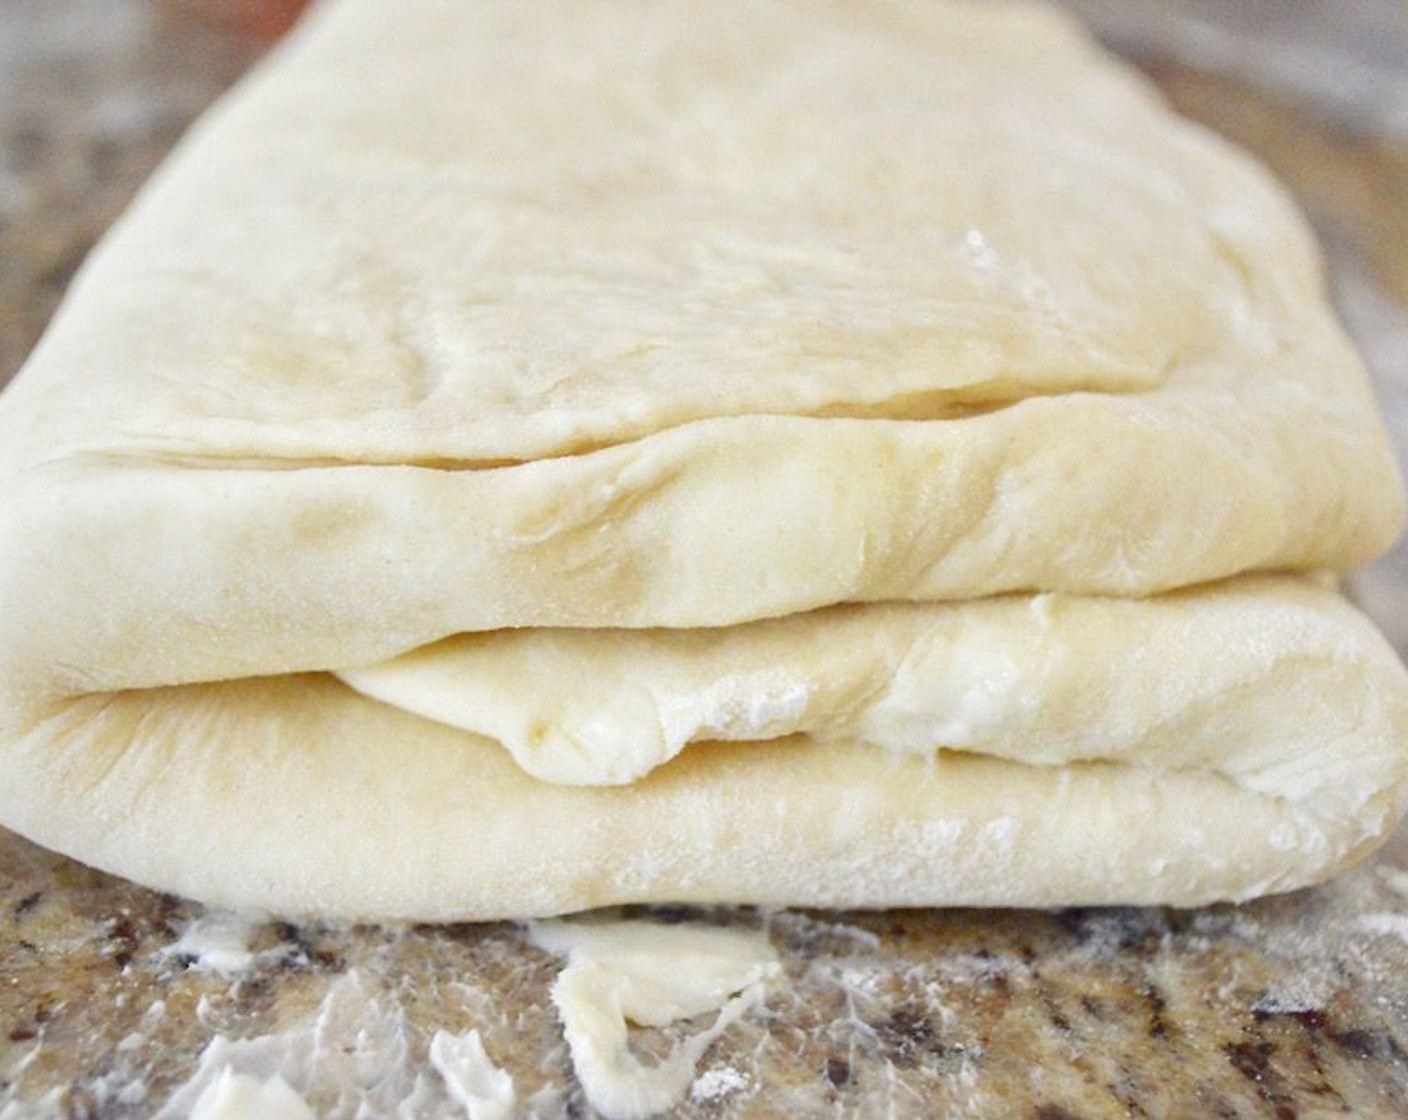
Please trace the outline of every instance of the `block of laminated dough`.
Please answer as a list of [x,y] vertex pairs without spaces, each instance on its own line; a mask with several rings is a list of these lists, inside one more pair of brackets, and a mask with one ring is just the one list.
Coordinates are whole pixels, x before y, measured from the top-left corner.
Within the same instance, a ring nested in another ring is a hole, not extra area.
[[1240,153],[1184,121],[1056,14],[1037,7],[923,2],[446,4],[433,0],[331,0],[197,128],[86,264],[50,330],[0,406],[0,823],[107,869],[204,899],[309,914],[433,918],[527,916],[644,898],[842,905],[1202,901],[1312,882],[1367,849],[1401,813],[1404,682],[1392,654],[1334,593],[1282,572],[1348,569],[1388,547],[1401,521],[1402,491],[1362,372],[1327,307],[1311,239],[1281,190]]

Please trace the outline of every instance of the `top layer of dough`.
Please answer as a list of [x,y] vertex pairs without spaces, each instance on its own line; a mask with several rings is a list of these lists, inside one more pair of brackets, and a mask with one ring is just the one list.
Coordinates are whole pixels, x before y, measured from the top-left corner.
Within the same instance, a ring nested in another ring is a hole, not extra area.
[[201,124],[87,266],[35,358],[0,402],[0,643],[18,666],[50,665],[74,691],[363,664],[455,632],[519,625],[715,626],[853,600],[965,598],[1013,589],[1142,594],[1259,568],[1349,568],[1385,548],[1398,528],[1402,495],[1363,374],[1325,306],[1315,256],[1299,218],[1260,169],[1181,120],[1056,16],[1038,9],[908,2],[461,4],[343,0],[329,4],[252,81]]
[[1326,422],[1362,423],[1363,389],[1323,310],[1314,252],[1282,195],[1247,161],[1165,112],[1150,93],[1047,11],[889,1],[869,5],[709,4],[382,4],[345,0],[232,103],[204,124],[112,239],[19,391],[63,398],[29,455],[81,450],[160,459],[391,462],[472,466],[577,454],[704,418],[780,415],[945,419],[1033,397],[1088,391],[1184,400],[1195,391],[1236,396],[1250,413],[1308,393]]

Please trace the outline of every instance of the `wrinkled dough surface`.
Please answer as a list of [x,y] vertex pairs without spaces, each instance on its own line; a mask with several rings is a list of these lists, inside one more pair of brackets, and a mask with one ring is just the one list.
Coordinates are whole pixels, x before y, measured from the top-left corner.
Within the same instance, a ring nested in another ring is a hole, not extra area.
[[[768,740],[793,734],[930,756],[939,749],[967,751],[1049,766],[1099,759],[1167,769],[1208,769],[1271,794],[1297,796],[1316,783],[1338,741],[1377,721],[1374,711],[1398,690],[1402,671],[1370,626],[1332,590],[1292,579],[1248,578],[1221,586],[1142,601],[1047,595],[955,603],[846,606],[720,629],[618,631],[537,629],[456,636],[383,663],[339,672],[342,679],[363,693],[417,714],[498,740],[525,771],[544,781],[572,784],[629,784],[675,756],[690,742]],[[1388,724],[1380,741],[1360,744],[1382,764],[1385,780],[1400,767]]]
[[1166,111],[1148,89],[1052,11],[890,0],[864,6],[755,3],[625,5],[587,0],[542,6],[341,0],[322,11],[262,75],[205,120],[92,262],[59,335],[37,358],[48,395],[64,394],[42,438],[18,430],[18,456],[97,450],[150,457],[497,463],[575,454],[702,418],[757,415],[871,416],[931,420],[1043,394],[1174,391],[1203,360],[1222,383],[1291,352],[1290,379],[1320,384],[1354,366],[1344,353],[1324,372],[1312,364],[1328,326],[1311,244],[1286,200],[1255,166]]

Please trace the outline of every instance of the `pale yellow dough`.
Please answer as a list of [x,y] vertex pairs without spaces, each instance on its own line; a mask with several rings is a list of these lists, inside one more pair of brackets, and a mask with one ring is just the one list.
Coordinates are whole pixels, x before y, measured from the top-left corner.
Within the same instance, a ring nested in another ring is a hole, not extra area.
[[[1351,813],[1370,791],[1397,780],[1408,768],[1399,740],[1408,740],[1401,667],[1371,627],[1333,591],[1300,580],[1247,577],[1224,585],[1140,601],[1048,594],[945,604],[849,605],[727,628],[671,631],[519,630],[457,636],[385,663],[343,671],[338,676],[366,695],[502,743],[522,769],[545,782],[572,784],[628,784],[667,762],[691,742],[771,740],[798,733],[816,740],[931,757],[938,750],[967,751],[1047,768],[1098,760],[1169,770],[1202,769],[1271,796],[1317,801],[1328,816]],[[1351,794],[1350,770],[1366,782]],[[1349,794],[1345,804],[1325,804],[1338,793]]]
[[[1402,492],[1362,371],[1327,308],[1311,239],[1278,187],[1240,153],[1169,113],[1144,85],[1045,8],[916,0],[620,4],[332,0],[198,126],[84,267],[50,331],[0,405],[0,823],[100,866],[207,900],[303,913],[426,918],[519,916],[657,898],[841,905],[1198,901],[1300,885],[1362,853],[1401,812],[1403,681],[1388,652],[1331,593],[1244,573],[1349,569],[1388,547],[1402,518]],[[425,646],[424,666],[481,658],[477,700],[413,681],[435,720],[357,695],[382,663]],[[651,740],[628,690],[562,673],[562,691],[526,683],[585,651],[675,713]],[[578,789],[531,778],[503,748],[441,718],[523,743],[601,740],[613,757],[547,751],[525,765],[546,777],[629,785]],[[1146,623],[1163,636],[1106,687],[1094,655]],[[717,637],[728,656],[700,677],[677,653]],[[753,683],[700,696],[691,682],[723,680],[741,649]],[[1220,579],[1226,587],[1141,605],[1081,597],[1152,595]],[[659,638],[657,630],[738,626],[737,634]],[[1034,635],[1049,634],[1069,665],[1048,664]],[[1279,636],[1242,635],[1244,613]]]

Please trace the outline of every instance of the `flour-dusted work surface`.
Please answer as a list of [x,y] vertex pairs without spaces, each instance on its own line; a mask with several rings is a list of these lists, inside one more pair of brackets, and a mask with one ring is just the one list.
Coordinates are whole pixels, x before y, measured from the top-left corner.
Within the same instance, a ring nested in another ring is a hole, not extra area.
[[[760,929],[776,949],[783,971],[701,1058],[673,1115],[692,1117],[1184,1117],[1402,1116],[1408,1107],[1408,849],[1403,843],[1324,888],[1244,906],[1185,911],[1117,909],[1050,912],[910,911],[855,913],[653,910],[631,915],[659,923],[695,922]],[[0,1117],[181,1117],[225,1066],[262,1081],[282,1075],[321,1116],[463,1117],[454,1068],[432,1058],[433,1039],[477,1031],[486,1059],[512,1077],[518,1115],[589,1116],[548,990],[562,964],[510,924],[399,927],[290,925],[214,913],[118,882],[13,839],[0,849],[5,1089]],[[648,1066],[712,1020],[703,1016],[666,1029],[632,1028],[632,1048]]]
[[[1408,835],[1327,887],[1247,905],[1192,911],[786,913],[653,911],[627,917],[746,928],[774,946],[782,969],[698,1061],[675,1115],[694,1117],[850,1116],[1229,1117],[1399,1116],[1408,1114]],[[295,926],[215,913],[111,879],[3,833],[0,855],[0,1118],[186,1116],[225,1066],[263,1082],[281,1075],[320,1116],[590,1116],[549,990],[564,964],[520,926],[365,927]],[[1163,5],[1087,2],[1077,8],[1144,64],[1180,108],[1258,152],[1295,190],[1328,247],[1339,306],[1370,364],[1400,454],[1408,448],[1408,55],[1401,4],[1287,5],[1273,25],[1256,25],[1204,3],[1172,16]],[[79,259],[195,113],[277,36],[293,5],[229,0],[21,0],[0,10],[0,381],[23,360]],[[1408,647],[1408,568],[1401,549],[1358,581],[1358,595],[1401,651]],[[631,1044],[644,1064],[659,1061],[714,1020],[707,1013],[666,1028],[632,1028]],[[494,1097],[485,1062],[513,1078],[513,1105]]]

